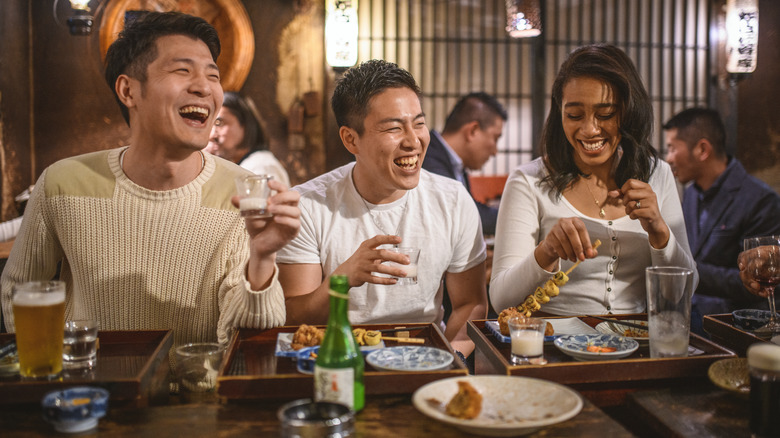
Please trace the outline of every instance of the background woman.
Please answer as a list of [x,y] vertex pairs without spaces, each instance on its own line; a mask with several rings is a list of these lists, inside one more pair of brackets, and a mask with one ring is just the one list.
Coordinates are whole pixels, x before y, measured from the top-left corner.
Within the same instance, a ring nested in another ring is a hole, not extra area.
[[[571,274],[569,282],[540,310],[554,314],[597,314],[645,312],[645,266],[664,265],[696,268],[688,244],[678,192],[669,166],[658,157],[649,140],[653,123],[651,101],[631,60],[619,49],[610,45],[590,45],[574,50],[562,65],[553,85],[551,106],[541,139],[542,157],[519,167],[507,181],[499,211],[490,293],[495,311],[519,304],[558,270],[565,270],[577,260],[584,260]],[[592,247],[597,238],[603,243],[597,250]]]
[[206,151],[231,161],[256,174],[266,174],[273,175],[275,179],[290,187],[289,177],[285,169],[282,165],[268,149],[265,141],[264,134],[259,122],[259,115],[254,105],[249,98],[244,98],[233,92],[226,92],[223,104],[212,130],[211,138]]

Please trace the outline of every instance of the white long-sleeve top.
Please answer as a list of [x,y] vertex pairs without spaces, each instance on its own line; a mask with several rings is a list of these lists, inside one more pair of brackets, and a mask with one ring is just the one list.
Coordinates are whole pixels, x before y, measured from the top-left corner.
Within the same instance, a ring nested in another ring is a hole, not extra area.
[[[688,243],[680,201],[671,169],[660,159],[648,182],[657,196],[661,216],[670,228],[670,238],[665,248],[653,249],[639,221],[626,216],[614,220],[596,219],[583,214],[575,208],[548,183],[538,183],[548,174],[540,158],[517,168],[508,178],[499,209],[490,292],[491,303],[496,311],[520,304],[537,286],[542,286],[553,274],[539,266],[534,257],[534,249],[547,235],[560,218],[577,217],[583,220],[593,243],[597,238],[602,241],[597,257],[583,261],[570,275],[568,283],[560,288],[560,294],[542,306],[542,311],[562,315],[570,315],[644,312],[646,307],[645,268],[649,266],[677,266],[694,269],[694,290],[698,282],[698,276]],[[572,262],[562,261],[560,269],[566,271]]]

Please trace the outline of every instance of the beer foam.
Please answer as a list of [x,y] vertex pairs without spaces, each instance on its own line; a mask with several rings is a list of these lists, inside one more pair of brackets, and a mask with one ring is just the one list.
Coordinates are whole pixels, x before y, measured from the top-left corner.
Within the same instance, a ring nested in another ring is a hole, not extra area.
[[46,293],[40,292],[17,292],[13,298],[13,305],[26,306],[47,306],[61,303],[65,301],[65,291],[60,292],[50,292]]

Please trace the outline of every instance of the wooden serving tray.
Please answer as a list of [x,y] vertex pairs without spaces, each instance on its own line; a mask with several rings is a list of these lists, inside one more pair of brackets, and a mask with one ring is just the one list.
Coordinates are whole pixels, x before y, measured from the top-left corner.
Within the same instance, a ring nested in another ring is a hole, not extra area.
[[[467,331],[476,347],[476,374],[501,374],[541,378],[568,385],[578,390],[598,406],[613,406],[625,403],[627,394],[639,389],[651,389],[661,384],[668,385],[678,381],[682,382],[695,378],[707,379],[707,371],[710,364],[717,360],[736,356],[734,352],[694,334],[690,334],[690,345],[704,351],[704,354],[682,358],[650,358],[649,345],[641,343],[637,351],[624,359],[580,362],[563,353],[549,341],[544,344],[544,357],[549,362],[545,365],[512,365],[511,360],[511,344],[498,341],[485,324],[487,320],[468,321]],[[615,319],[647,320],[646,314],[603,315]],[[593,327],[602,321],[581,315],[580,320]],[[548,319],[561,317],[544,317]]]
[[[137,406],[145,406],[156,400],[167,400],[169,393],[169,377],[170,365],[168,354],[173,342],[172,332],[168,330],[150,330],[146,331],[98,331],[99,345],[96,364],[92,371],[82,374],[64,372],[58,381],[32,381],[22,380],[18,374],[10,377],[0,377],[0,403],[19,403],[32,402],[39,403],[46,393],[62,388],[87,385],[103,387],[109,391],[111,401],[131,402]],[[15,334],[0,334],[0,342],[4,342],[15,338]]]
[[769,339],[759,337],[751,332],[740,329],[733,325],[733,318],[731,314],[714,314],[703,316],[703,328],[711,337],[713,341],[734,351],[741,357],[746,357],[746,353],[749,346],[755,343],[762,342],[770,342]]
[[[295,359],[274,355],[278,333],[294,333],[299,326],[285,326],[266,330],[250,329],[240,329],[235,331],[228,346],[228,353],[219,373],[217,391],[219,396],[229,399],[285,399],[313,397],[313,376],[297,372]],[[468,375],[468,370],[454,352],[441,331],[435,324],[388,324],[356,325],[352,328],[364,328],[373,330],[401,328],[400,331],[409,331],[409,337],[425,339],[425,344],[400,343],[387,340],[383,341],[387,347],[399,345],[422,345],[439,348],[450,352],[454,357],[452,364],[446,369],[422,372],[402,372],[378,371],[366,362],[364,377],[366,395],[403,394],[410,394],[424,384],[443,378]],[[386,336],[393,336],[393,333],[382,333]]]

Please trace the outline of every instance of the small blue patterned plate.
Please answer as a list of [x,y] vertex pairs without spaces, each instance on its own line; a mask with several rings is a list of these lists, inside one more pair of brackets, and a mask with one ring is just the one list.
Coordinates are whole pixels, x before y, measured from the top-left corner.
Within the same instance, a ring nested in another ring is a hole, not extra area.
[[430,371],[442,369],[447,367],[452,363],[454,359],[453,355],[444,350],[432,347],[420,346],[396,346],[377,350],[366,356],[366,360],[370,365],[379,370],[386,371]]
[[[561,351],[579,361],[599,361],[620,359],[629,356],[638,349],[639,345],[637,341],[629,338],[606,334],[594,334],[584,335],[565,335],[558,338],[554,341],[554,345]],[[587,351],[591,347],[614,348],[614,351],[606,352],[601,352]]]
[[67,433],[75,433],[84,432],[96,428],[98,424],[98,419],[106,415],[109,396],[109,392],[103,388],[84,386],[53,391],[46,394],[42,401],[43,416],[46,421],[52,423],[58,432]]

